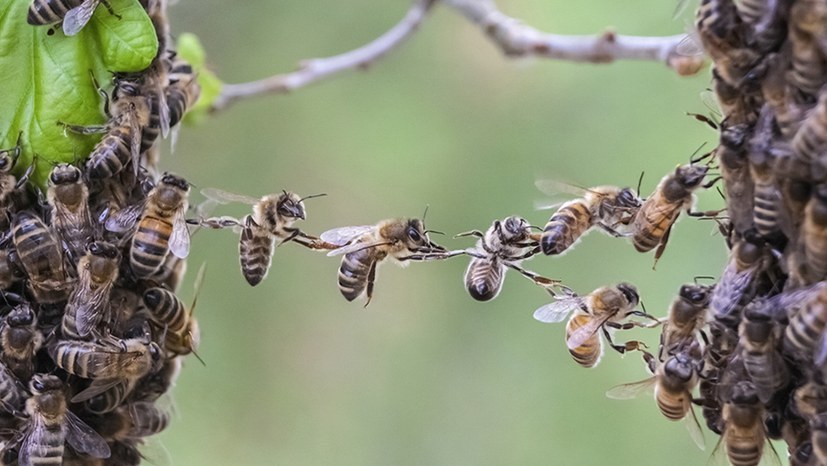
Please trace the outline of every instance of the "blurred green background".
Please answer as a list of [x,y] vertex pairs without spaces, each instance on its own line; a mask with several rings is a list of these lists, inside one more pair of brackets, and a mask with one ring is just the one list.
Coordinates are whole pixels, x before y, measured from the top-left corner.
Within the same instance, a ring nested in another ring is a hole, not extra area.
[[[238,270],[236,236],[228,231],[200,231],[195,237],[188,278],[180,293],[185,300],[191,295],[192,272],[205,260],[209,266],[196,313],[202,326],[201,355],[207,366],[190,357],[175,390],[176,420],[160,439],[176,464],[312,465],[705,464],[718,438],[706,430],[707,452],[696,449],[683,425],[665,420],[649,395],[623,402],[605,398],[607,388],[647,377],[639,356],[607,352],[598,368],[586,371],[571,361],[564,344],[564,325],[542,325],[530,316],[548,297],[542,290],[511,272],[499,298],[486,304],[473,301],[461,285],[467,259],[381,268],[370,307],[344,301],[335,284],[339,260],[289,244],[277,250],[268,279],[257,288],[249,288]],[[621,62],[606,66],[534,60],[508,61],[477,30],[448,7],[438,6],[412,40],[366,72],[352,72],[284,96],[267,96],[245,101],[182,131],[174,154],[165,156],[162,167],[185,175],[195,185],[257,195],[288,188],[304,195],[325,192],[329,196],[308,201],[309,218],[301,227],[314,234],[338,226],[368,224],[393,216],[420,216],[428,204],[427,226],[449,234],[432,238],[452,248],[471,246],[471,239],[451,239],[457,232],[486,228],[495,219],[518,213],[541,227],[551,213],[533,208],[544,196],[533,186],[536,178],[551,178],[589,186],[601,184],[634,185],[644,170],[643,193],[648,195],[662,176],[687,159],[706,140],[713,146],[716,134],[684,113],[707,112],[699,95],[709,84],[708,68],[693,78],[681,78],[658,62]],[[212,68],[226,82],[242,82],[293,70],[299,60],[342,53],[374,39],[402,18],[409,2],[298,0],[227,2],[220,0],[182,0],[170,8],[173,32],[195,32],[203,41]],[[683,218],[655,272],[652,255],[640,255],[625,241],[593,233],[562,258],[536,257],[527,267],[560,280],[581,293],[624,280],[636,284],[649,313],[664,315],[679,286],[699,275],[718,275],[725,259],[725,247],[713,223]],[[547,32],[593,35],[610,26],[622,34],[667,35],[683,31],[683,22],[672,20],[674,3],[655,0],[608,1],[500,0],[501,10]],[[723,204],[716,192],[701,195],[701,208],[712,209]],[[620,333],[657,345],[658,331]],[[228,206],[217,213],[243,215],[246,206]]]

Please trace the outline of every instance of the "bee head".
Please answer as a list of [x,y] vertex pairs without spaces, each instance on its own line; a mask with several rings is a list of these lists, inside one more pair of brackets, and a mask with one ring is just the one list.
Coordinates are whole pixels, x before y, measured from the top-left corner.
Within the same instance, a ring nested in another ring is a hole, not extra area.
[[664,365],[663,369],[666,376],[682,382],[687,382],[695,375],[695,365],[689,356],[684,352],[680,352],[668,358]]
[[10,312],[6,318],[6,323],[12,327],[31,326],[35,319],[35,315],[31,307],[27,304],[17,306]]
[[110,243],[102,241],[96,241],[88,244],[88,252],[93,255],[99,257],[116,260],[120,258],[121,255],[119,249],[114,245]]
[[75,166],[68,164],[59,164],[54,167],[50,174],[49,179],[53,185],[71,184],[78,183],[81,179],[81,171]]
[[500,232],[501,238],[505,243],[520,238],[527,236],[528,232],[528,222],[521,217],[516,216],[512,216],[505,219],[501,224]]
[[189,190],[189,184],[186,180],[182,178],[172,174],[167,173],[162,176],[161,183],[163,184],[175,187],[183,191],[188,192]]
[[709,297],[710,288],[703,285],[696,285],[683,285],[679,292],[679,296],[685,301],[694,305],[700,305],[704,304],[708,301]]
[[743,380],[738,382],[732,387],[730,395],[730,401],[735,404],[746,405],[755,405],[760,403],[757,391],[752,381]]
[[639,303],[639,297],[638,293],[636,289],[633,285],[626,283],[621,283],[617,285],[617,288],[623,295],[630,304],[630,305],[635,306]]
[[0,156],[0,172],[5,173],[11,171],[14,165],[14,161],[11,156],[4,152]]
[[617,205],[620,207],[632,208],[641,206],[641,201],[637,194],[630,188],[623,188],[619,193],[617,197]]
[[700,185],[709,169],[709,166],[705,165],[695,165],[691,164],[689,165],[680,166],[676,169],[675,176],[676,178],[681,185],[687,189],[691,189]]
[[48,374],[34,374],[29,384],[31,395],[41,395],[48,392],[62,390],[63,386],[63,382],[56,376]]
[[284,217],[306,220],[306,211],[301,198],[296,194],[291,192],[283,191],[278,200],[276,207],[278,214]]

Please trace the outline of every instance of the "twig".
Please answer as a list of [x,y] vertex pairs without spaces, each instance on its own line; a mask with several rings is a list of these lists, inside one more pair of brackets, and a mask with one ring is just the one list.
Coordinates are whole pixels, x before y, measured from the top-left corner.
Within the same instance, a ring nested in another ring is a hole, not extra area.
[[[492,0],[441,0],[472,22],[480,26],[508,57],[514,57],[531,55],[578,62],[609,63],[619,59],[661,61],[683,76],[697,73],[703,65],[703,57],[699,55],[682,55],[677,52],[678,44],[687,36],[679,35],[656,37],[626,36],[607,31],[597,36],[569,36],[544,33],[500,12]],[[267,93],[283,94],[352,69],[365,69],[407,40],[418,29],[437,0],[414,0],[413,4],[401,21],[381,36],[357,49],[335,56],[305,60],[296,71],[242,84],[225,84],[212,106],[211,111],[223,110],[240,99]]]
[[415,32],[426,17],[436,0],[415,0],[412,6],[399,23],[379,37],[361,47],[342,54],[324,58],[311,59],[303,61],[298,70],[291,73],[275,75],[261,80],[239,84],[226,84],[212,106],[211,110],[222,110],[239,99],[265,93],[283,94],[350,69],[367,69],[373,63],[404,42]]
[[442,0],[455,9],[470,21],[480,26],[489,38],[509,57],[536,56],[569,61],[595,63],[609,63],[619,59],[661,61],[681,75],[691,75],[697,73],[703,65],[703,57],[699,55],[685,55],[678,53],[678,45],[687,36],[683,34],[659,37],[632,36],[620,35],[610,30],[596,36],[572,36],[544,33],[500,12],[492,0]]

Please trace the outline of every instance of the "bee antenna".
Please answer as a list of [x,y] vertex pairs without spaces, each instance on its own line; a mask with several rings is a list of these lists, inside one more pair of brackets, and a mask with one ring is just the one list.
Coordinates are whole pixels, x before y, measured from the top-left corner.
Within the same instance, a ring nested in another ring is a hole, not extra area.
[[319,193],[321,194],[317,194],[306,196],[300,199],[299,202],[301,202],[307,199],[322,197],[328,195],[325,193]]
[[192,354],[206,367],[206,363],[205,362],[195,350],[195,349],[190,347],[189,349]]
[[423,225],[429,209],[429,205],[426,204],[426,206],[423,214],[422,217]]
[[193,287],[194,287],[194,294],[192,302],[190,308],[189,314],[192,315],[196,306],[198,297],[200,290],[204,277],[207,263],[205,261],[200,267],[196,276]]
[[529,230],[530,229],[533,229],[539,231],[543,231],[545,230],[541,227],[534,225],[528,225]]
[[445,233],[440,231],[434,230],[427,230],[427,228],[424,232],[427,234],[428,233],[434,233],[436,234],[445,235]]
[[697,158],[695,158],[695,157],[707,143],[705,140],[695,151],[694,151],[690,157],[690,163],[693,164],[705,159],[710,156],[713,152],[711,151]]
[[645,171],[641,171],[638,182],[636,192],[638,196],[640,195],[643,177],[644,177]]
[[695,284],[698,284],[698,281],[701,280],[701,279],[714,281],[715,279],[715,277],[714,276],[702,275],[700,276],[695,276],[694,279]]

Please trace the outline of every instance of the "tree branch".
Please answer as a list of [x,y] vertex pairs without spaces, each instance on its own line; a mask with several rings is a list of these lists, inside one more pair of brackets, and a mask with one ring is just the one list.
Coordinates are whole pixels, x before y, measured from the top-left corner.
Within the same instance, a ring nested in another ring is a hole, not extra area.
[[596,36],[572,36],[544,33],[500,12],[492,0],[443,0],[447,5],[451,6],[470,21],[478,25],[493,42],[509,57],[536,56],[568,61],[594,63],[610,63],[616,60],[638,60],[661,61],[681,75],[691,75],[697,73],[703,65],[703,57],[699,55],[683,55],[677,52],[679,43],[685,39],[685,34],[660,37],[630,36],[620,35],[610,30]]
[[[684,34],[661,37],[626,36],[607,31],[597,36],[570,36],[544,33],[500,12],[492,0],[441,0],[472,22],[480,26],[489,38],[495,42],[507,57],[515,57],[531,55],[578,62],[609,63],[619,59],[661,61],[681,75],[691,75],[697,73],[703,65],[702,55],[687,56],[677,53],[678,44],[685,38]],[[399,23],[378,38],[359,48],[335,56],[305,60],[296,71],[246,83],[224,85],[220,94],[212,104],[211,111],[222,110],[241,99],[262,94],[283,94],[348,70],[365,69],[400,45],[416,32],[437,0],[414,0],[413,5]]]
[[373,63],[404,42],[417,30],[437,0],[415,0],[412,6],[399,23],[376,39],[361,47],[342,54],[324,58],[309,59],[302,62],[298,70],[291,73],[275,75],[261,80],[239,84],[226,84],[211,107],[212,111],[224,109],[239,99],[266,93],[283,94],[351,69],[367,69]]

